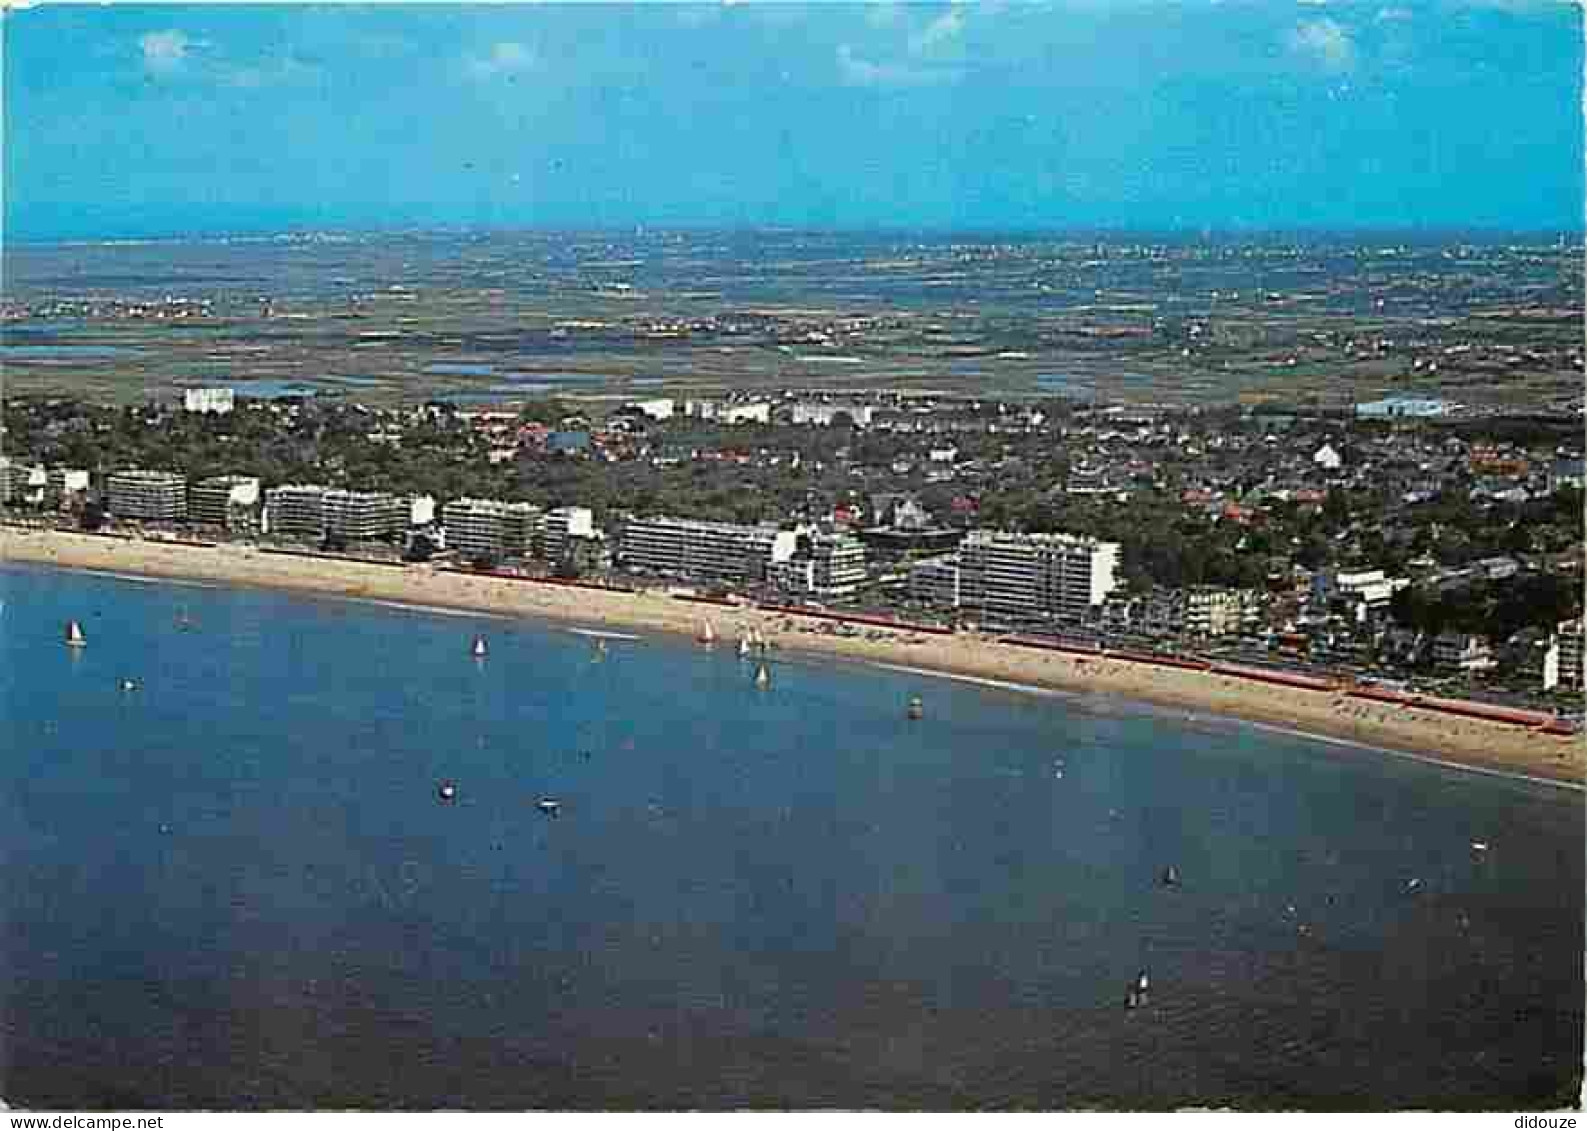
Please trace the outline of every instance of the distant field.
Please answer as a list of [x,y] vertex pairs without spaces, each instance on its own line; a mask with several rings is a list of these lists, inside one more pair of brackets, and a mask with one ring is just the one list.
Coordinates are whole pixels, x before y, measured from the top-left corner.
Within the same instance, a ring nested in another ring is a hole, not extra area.
[[1307,397],[1336,403],[1395,391],[1448,395],[1474,403],[1538,404],[1580,394],[1581,282],[1569,249],[1429,245],[1389,254],[1329,242],[1311,246],[1024,242],[971,244],[771,233],[737,237],[419,236],[8,249],[4,370],[8,391],[68,393],[112,402],[171,396],[187,385],[227,384],[261,397],[313,390],[380,404],[436,397],[504,403],[551,395],[590,400],[766,387],[906,387],[1005,397],[1064,394],[1128,400],[1217,401]]

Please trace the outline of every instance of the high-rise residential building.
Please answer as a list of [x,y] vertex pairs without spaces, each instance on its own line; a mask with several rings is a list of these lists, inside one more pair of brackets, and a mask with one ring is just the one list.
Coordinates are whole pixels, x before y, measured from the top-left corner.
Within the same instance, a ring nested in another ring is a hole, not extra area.
[[963,606],[986,617],[1019,619],[1052,614],[1080,615],[1101,602],[1117,586],[1116,573],[1119,561],[1120,544],[1066,534],[1023,534],[989,531],[972,531],[960,546],[961,594]]
[[771,565],[792,559],[798,542],[795,531],[668,517],[634,518],[625,523],[620,542],[620,558],[625,569],[707,581],[740,583],[764,581]]
[[851,535],[839,532],[819,532],[803,535],[796,541],[796,549],[792,557],[769,565],[769,579],[779,588],[788,592],[828,598],[852,596],[868,579],[863,543]]
[[909,594],[911,599],[937,608],[957,608],[961,605],[960,560],[956,553],[914,562],[910,567],[908,577]]
[[284,485],[265,492],[264,531],[279,537],[319,539],[326,533],[325,499],[327,488],[317,485]]
[[324,493],[325,534],[353,541],[379,540],[401,532],[407,527],[409,508],[404,500],[386,492],[365,492],[337,489]]
[[229,529],[251,526],[261,498],[259,478],[236,475],[223,475],[210,477],[193,484],[189,492],[189,519],[195,523]]
[[145,521],[182,521],[187,516],[187,481],[182,475],[169,472],[138,469],[129,469],[112,473],[107,480],[107,502],[109,513],[117,518]]
[[812,588],[815,593],[825,596],[849,596],[858,591],[868,579],[865,547],[859,539],[847,533],[831,532],[812,535],[809,542],[813,571]]
[[0,506],[9,505],[17,494],[17,485],[24,472],[13,463],[10,457],[0,456]]
[[550,509],[540,520],[538,555],[555,564],[562,564],[571,552],[573,540],[596,537],[592,512],[589,508],[569,506]]
[[448,548],[467,560],[522,557],[531,553],[537,525],[541,514],[540,508],[527,503],[511,503],[494,500],[463,498],[449,501],[441,510]]

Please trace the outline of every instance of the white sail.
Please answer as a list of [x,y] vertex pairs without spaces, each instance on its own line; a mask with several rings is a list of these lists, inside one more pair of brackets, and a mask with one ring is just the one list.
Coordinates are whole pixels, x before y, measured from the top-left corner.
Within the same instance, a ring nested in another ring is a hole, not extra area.
[[698,638],[699,642],[708,645],[715,643],[716,635],[713,624],[709,621],[703,621],[701,627]]
[[86,646],[86,638],[78,621],[72,619],[67,626],[65,636],[65,643],[72,647],[81,647]]
[[750,654],[751,646],[750,636],[746,635],[740,638],[738,646],[738,653],[740,657],[746,657]]
[[471,654],[477,658],[484,658],[488,653],[488,647],[484,636],[477,636],[474,641],[471,650]]
[[761,664],[758,669],[755,678],[755,685],[759,688],[764,689],[770,687],[770,675],[765,665]]

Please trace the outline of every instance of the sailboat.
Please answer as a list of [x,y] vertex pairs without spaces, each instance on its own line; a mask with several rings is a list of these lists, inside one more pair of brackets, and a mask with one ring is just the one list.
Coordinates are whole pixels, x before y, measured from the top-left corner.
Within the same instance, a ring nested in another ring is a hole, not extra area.
[[751,652],[751,637],[747,634],[740,637],[737,650],[740,658],[747,658]]
[[759,665],[754,681],[757,689],[765,690],[769,688],[771,682],[769,672],[764,663]]
[[488,654],[488,648],[485,637],[481,635],[476,636],[471,647],[471,655],[477,659],[484,659]]
[[70,620],[66,628],[65,635],[65,643],[68,647],[77,648],[86,647],[87,641],[79,622],[75,620]]
[[907,711],[908,719],[917,720],[923,717],[923,701],[921,697],[917,695],[911,697],[908,702]]
[[594,658],[597,662],[604,659],[607,653],[607,645],[604,639],[597,639],[595,646],[595,654]]
[[713,624],[708,621],[703,621],[696,641],[702,645],[708,647],[714,645],[716,639],[716,635]]

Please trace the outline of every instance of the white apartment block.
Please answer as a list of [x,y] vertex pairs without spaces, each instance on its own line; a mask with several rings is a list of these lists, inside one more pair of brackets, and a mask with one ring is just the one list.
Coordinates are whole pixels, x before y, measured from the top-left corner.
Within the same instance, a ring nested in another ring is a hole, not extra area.
[[326,533],[353,541],[378,539],[402,532],[407,526],[408,506],[404,501],[389,493],[332,490],[325,492],[323,500]]
[[742,583],[767,579],[774,565],[791,560],[797,548],[797,534],[793,531],[668,517],[634,518],[625,523],[620,542],[620,555],[625,569],[700,580]]
[[188,389],[184,391],[184,410],[191,413],[224,414],[232,412],[235,406],[235,391],[229,387]]
[[189,492],[189,516],[192,522],[231,529],[239,512],[250,512],[259,505],[261,496],[260,481],[253,477],[230,475],[205,478],[193,485]]
[[108,512],[118,518],[146,521],[181,521],[187,517],[187,483],[185,477],[176,473],[136,469],[129,469],[110,474],[107,483]]
[[1117,585],[1120,544],[1065,534],[1022,534],[988,531],[972,531],[960,546],[961,592],[963,606],[985,615],[1023,617],[1035,614],[1081,614],[1103,601]]
[[531,504],[467,498],[449,501],[442,509],[442,522],[446,532],[447,546],[464,559],[524,557],[532,553],[534,541],[542,515],[541,509]]
[[824,596],[849,596],[857,592],[868,580],[865,546],[859,539],[847,533],[832,532],[813,535],[810,540],[810,556],[813,566],[812,589],[816,594]]
[[909,569],[908,584],[911,599],[939,608],[957,608],[962,604],[960,560],[957,553],[915,562]]
[[570,506],[550,509],[540,520],[538,553],[549,562],[560,564],[566,560],[576,539],[588,539],[597,537],[593,521],[593,513],[589,508]]
[[285,485],[266,491],[263,530],[276,536],[320,538],[325,534],[325,496],[327,488],[316,485]]
[[865,545],[853,536],[845,533],[810,533],[802,546],[796,541],[796,551],[792,558],[769,566],[769,577],[778,587],[790,592],[828,598],[853,596],[868,580]]

